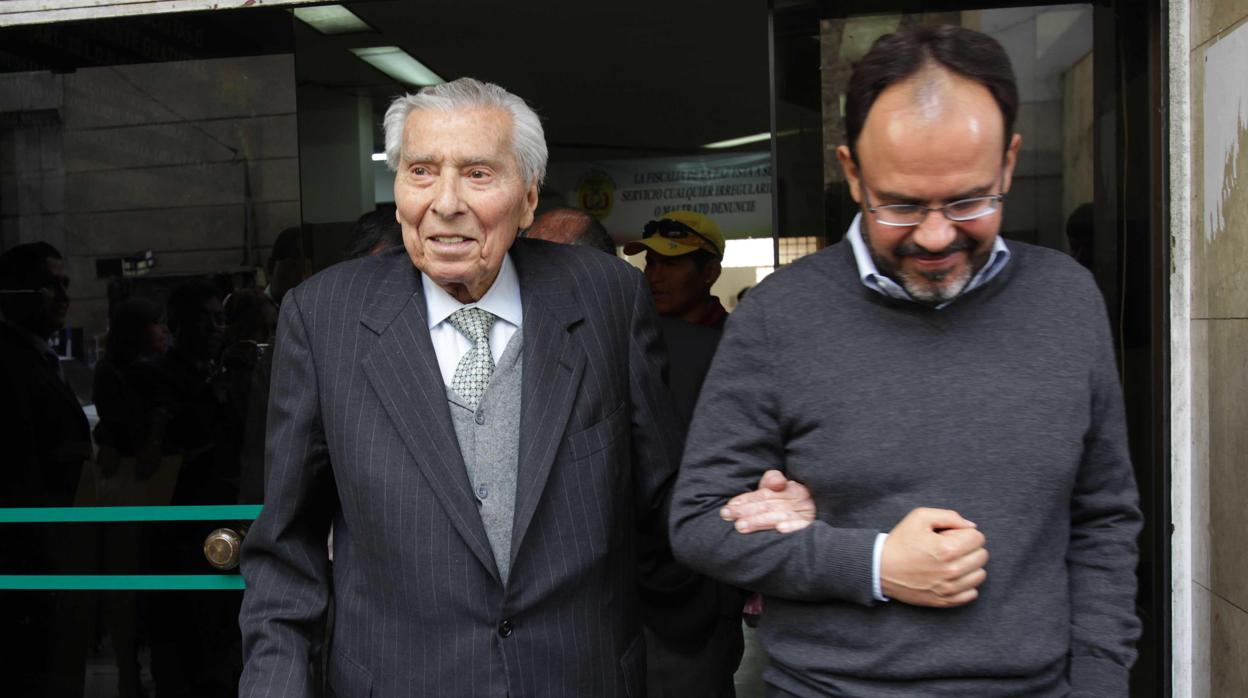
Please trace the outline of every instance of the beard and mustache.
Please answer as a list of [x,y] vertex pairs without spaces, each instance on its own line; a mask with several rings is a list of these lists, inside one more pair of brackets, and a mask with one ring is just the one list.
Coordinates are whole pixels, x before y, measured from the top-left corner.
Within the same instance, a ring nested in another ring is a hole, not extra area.
[[[866,238],[869,250],[879,272],[900,284],[915,301],[935,305],[951,301],[963,292],[970,281],[987,262],[991,248],[979,250],[975,240],[960,230],[955,240],[940,251],[930,251],[909,240],[905,240],[892,249],[893,259],[878,254],[868,234]],[[908,271],[901,268],[902,262],[907,256],[922,259],[936,259],[964,251],[968,253],[968,263],[944,270],[922,271]]]

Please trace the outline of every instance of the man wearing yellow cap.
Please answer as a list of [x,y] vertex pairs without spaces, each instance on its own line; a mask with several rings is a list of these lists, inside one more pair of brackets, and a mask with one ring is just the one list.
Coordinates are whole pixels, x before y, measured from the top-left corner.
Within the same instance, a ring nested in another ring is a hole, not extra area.
[[[642,239],[624,245],[625,254],[646,253],[645,275],[660,319],[659,329],[669,362],[668,383],[677,415],[688,425],[728,314],[710,289],[720,274],[725,240],[718,226],[707,216],[689,211],[674,211],[646,224]],[[667,583],[657,595],[642,589],[642,606],[647,648],[647,684],[650,697],[721,698],[735,695],[733,676],[742,655],[741,609],[746,595],[740,590],[705,577],[691,575]],[[655,557],[649,551],[642,558]]]
[[645,273],[657,312],[661,316],[722,329],[728,315],[719,299],[711,294],[711,287],[720,275],[725,242],[718,225],[707,216],[691,211],[674,211],[646,224],[642,239],[624,245],[624,253],[630,255],[645,252]]

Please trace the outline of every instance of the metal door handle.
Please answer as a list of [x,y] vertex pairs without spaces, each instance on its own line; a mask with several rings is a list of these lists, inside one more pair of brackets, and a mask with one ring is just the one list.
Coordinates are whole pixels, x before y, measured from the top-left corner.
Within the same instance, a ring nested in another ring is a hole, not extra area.
[[218,528],[210,533],[205,540],[203,546],[204,555],[208,562],[215,568],[221,570],[230,570],[236,568],[239,564],[242,541],[246,533],[245,528],[239,531],[229,528]]

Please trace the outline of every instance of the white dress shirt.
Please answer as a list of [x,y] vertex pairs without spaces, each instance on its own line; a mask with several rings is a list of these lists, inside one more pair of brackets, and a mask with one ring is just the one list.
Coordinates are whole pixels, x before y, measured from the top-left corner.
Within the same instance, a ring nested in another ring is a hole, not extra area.
[[422,272],[422,285],[425,297],[429,331],[444,383],[447,387],[451,386],[455,372],[460,360],[472,347],[472,342],[456,329],[447,319],[460,308],[479,307],[495,315],[497,319],[491,328],[489,338],[492,357],[497,364],[511,339],[522,324],[523,313],[518,277],[509,255],[504,257],[497,277],[483,297],[476,303],[462,304],[435,283]]
[[[864,286],[880,294],[894,299],[912,301],[912,297],[900,284],[880,273],[866,246],[861,230],[861,212],[855,216],[846,235],[854,255],[860,279]],[[999,234],[995,239],[987,262],[971,279],[959,295],[934,307],[941,309],[956,301],[960,296],[981,286],[999,274],[1009,261],[1011,253]],[[882,591],[880,569],[883,547],[889,534],[880,532],[876,538],[873,550],[872,581],[874,597],[880,601],[889,601]]]

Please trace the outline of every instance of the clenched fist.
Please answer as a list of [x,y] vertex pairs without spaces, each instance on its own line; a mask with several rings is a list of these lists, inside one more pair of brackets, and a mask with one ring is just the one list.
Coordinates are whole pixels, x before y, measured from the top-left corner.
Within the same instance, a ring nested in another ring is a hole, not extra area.
[[882,591],[889,598],[909,604],[941,608],[964,605],[976,599],[979,587],[986,578],[985,565],[989,559],[984,535],[977,530],[974,523],[963,518],[955,510],[916,508],[893,528],[885,542],[881,557],[880,571]]

